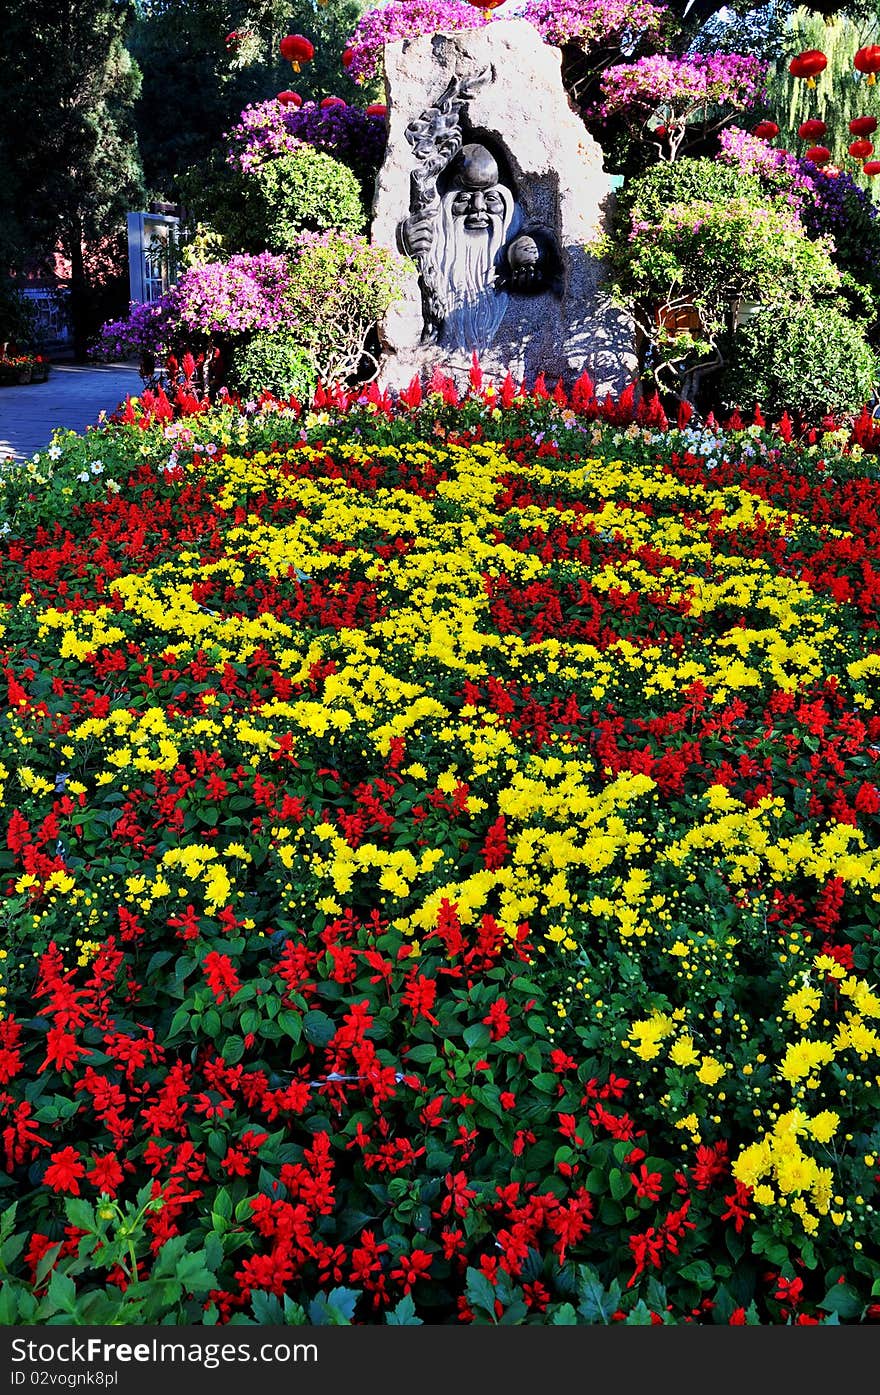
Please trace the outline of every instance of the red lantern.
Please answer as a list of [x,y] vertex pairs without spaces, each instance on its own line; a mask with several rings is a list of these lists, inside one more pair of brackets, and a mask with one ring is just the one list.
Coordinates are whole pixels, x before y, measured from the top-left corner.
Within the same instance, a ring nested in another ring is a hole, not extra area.
[[277,99],[282,105],[286,106],[290,105],[299,108],[302,104],[302,97],[297,93],[290,90],[285,90],[277,94]]
[[827,127],[825,122],[819,119],[815,118],[813,119],[808,119],[799,126],[798,131],[799,137],[805,140],[816,140],[825,134]]
[[855,118],[849,122],[849,129],[852,134],[857,137],[869,137],[876,131],[878,123],[877,118],[873,116],[865,116]]
[[854,58],[854,66],[857,71],[868,75],[868,85],[874,85],[876,81],[876,75],[880,68],[880,45],[869,45],[858,50]]
[[779,128],[777,124],[770,120],[762,120],[755,125],[752,129],[751,134],[759,139],[768,140],[773,140],[779,133]]
[[819,166],[827,164],[831,158],[831,152],[827,147],[818,145],[811,147],[805,151],[804,158]]
[[344,68],[348,68],[350,65],[354,57],[355,51],[353,47],[348,47],[343,51],[341,60]]
[[382,103],[373,103],[368,105],[365,109],[366,114],[371,117],[383,118],[387,117],[387,106]]
[[789,71],[793,76],[806,79],[808,87],[815,88],[815,77],[826,69],[828,61],[826,56],[822,51],[815,49],[803,51],[789,62]]
[[320,101],[320,108],[325,109],[341,106],[347,106],[346,102],[342,98],[335,96],[327,96]]
[[873,154],[874,147],[872,142],[866,139],[860,139],[851,143],[848,148],[849,153],[851,157],[857,160],[863,161]]
[[504,0],[469,0],[468,2],[476,8],[489,11],[498,7]]
[[863,165],[863,173],[871,178],[880,173],[880,160],[870,160]]
[[288,35],[281,39],[279,47],[281,56],[290,62],[294,72],[299,72],[302,63],[311,61],[315,52],[313,44],[308,39],[301,35]]

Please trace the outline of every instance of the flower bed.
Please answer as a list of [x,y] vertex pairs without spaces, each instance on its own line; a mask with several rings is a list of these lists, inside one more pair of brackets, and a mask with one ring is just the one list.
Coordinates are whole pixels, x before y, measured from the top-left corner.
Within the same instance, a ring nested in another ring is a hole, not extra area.
[[0,354],[0,386],[15,385],[47,381],[50,365],[44,355],[22,354]]
[[405,394],[397,412],[374,389],[360,406],[322,395],[308,416],[269,402],[249,418],[229,406],[173,422],[132,405],[126,423],[59,444],[3,479],[3,664],[9,700],[0,743],[5,1005],[0,1035],[4,1209],[0,1226],[0,1322],[179,1322],[776,1323],[874,1319],[877,1117],[880,750],[876,466],[842,431],[792,443],[790,429],[665,430],[660,411],[600,410],[583,384],[573,403],[483,388],[478,375],[463,404],[447,382]]

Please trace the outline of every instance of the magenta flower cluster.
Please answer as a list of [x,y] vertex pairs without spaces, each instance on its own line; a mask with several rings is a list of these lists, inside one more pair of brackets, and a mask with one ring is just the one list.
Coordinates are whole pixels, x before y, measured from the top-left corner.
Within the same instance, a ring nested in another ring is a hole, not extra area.
[[681,58],[658,54],[644,57],[634,63],[618,65],[607,70],[600,81],[603,97],[597,113],[604,118],[621,112],[644,118],[660,107],[677,115],[697,107],[724,106],[742,109],[762,100],[768,65],[752,55],[718,54],[689,54]]
[[667,11],[665,6],[653,3],[649,0],[527,0],[521,15],[536,27],[548,44],[559,46],[569,42],[585,47],[612,47],[628,36],[657,34],[660,30]]
[[163,352],[169,348],[173,340],[173,326],[175,319],[172,294],[166,293],[151,303],[131,303],[128,316],[122,319],[111,321],[104,324],[91,351],[93,357],[113,357],[120,358],[135,354]]
[[226,136],[229,142],[228,163],[245,174],[267,160],[292,152],[301,144],[307,143],[325,151],[356,169],[375,170],[381,162],[385,147],[387,132],[384,117],[369,115],[360,107],[346,105],[323,108],[316,102],[305,102],[301,108],[285,107],[274,98],[245,108],[238,122]]
[[869,194],[847,171],[831,171],[789,151],[777,148],[738,127],[731,127],[721,132],[719,158],[759,177],[776,197],[788,203],[798,213],[810,237],[832,236],[838,252],[860,279],[880,280],[880,212]]
[[257,255],[239,254],[224,262],[215,262],[187,270],[172,292],[177,320],[185,331],[203,334],[239,334],[253,331],[278,329],[285,321],[289,312],[284,302],[289,276],[289,258],[265,252]]
[[477,28],[490,21],[492,17],[464,0],[391,0],[379,8],[368,10],[359,18],[348,44],[354,53],[347,72],[356,82],[363,82],[380,74],[382,70],[382,51],[385,45],[401,39],[416,38],[428,34]]

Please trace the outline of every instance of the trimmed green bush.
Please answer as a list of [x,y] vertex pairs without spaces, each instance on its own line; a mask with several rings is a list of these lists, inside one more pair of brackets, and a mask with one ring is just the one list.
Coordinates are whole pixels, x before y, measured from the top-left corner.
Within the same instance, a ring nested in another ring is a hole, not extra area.
[[349,167],[325,152],[305,144],[293,152],[265,162],[254,169],[247,181],[255,186],[262,207],[267,243],[270,250],[279,252],[293,249],[298,233],[305,231],[320,232],[331,229],[357,234],[365,229],[367,220],[358,179]]
[[303,340],[308,344],[323,382],[349,378],[363,369],[369,335],[391,305],[401,294],[406,263],[382,247],[373,247],[362,238],[333,232],[317,236],[302,235],[297,245],[299,252],[292,266],[285,294]]
[[836,413],[856,412],[871,397],[877,377],[878,361],[865,339],[862,327],[830,304],[780,304],[756,316],[737,331],[732,344],[732,360],[725,371],[718,391],[726,405],[751,408],[757,400],[764,411],[778,417],[785,409],[812,417],[826,410]]
[[246,344],[234,350],[233,365],[233,384],[243,397],[256,397],[263,391],[270,391],[281,399],[293,395],[301,401],[310,399],[316,383],[315,367],[311,356],[302,344],[301,339],[286,331],[259,332]]
[[735,200],[748,200],[758,204],[767,202],[767,196],[758,177],[735,167],[707,159],[685,159],[672,163],[660,163],[653,166],[642,175],[629,181],[618,193],[616,204],[616,222],[628,235],[631,219],[651,223],[659,222],[670,205],[699,201],[724,206]]

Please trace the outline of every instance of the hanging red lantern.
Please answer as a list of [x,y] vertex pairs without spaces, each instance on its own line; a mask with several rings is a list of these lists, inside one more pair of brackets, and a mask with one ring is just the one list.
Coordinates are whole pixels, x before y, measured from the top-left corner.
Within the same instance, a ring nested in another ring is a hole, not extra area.
[[819,145],[811,147],[805,151],[804,158],[819,166],[827,164],[831,158],[831,152],[827,147]]
[[771,120],[762,120],[755,125],[751,130],[751,134],[759,139],[774,140],[779,133],[779,128],[777,124]]
[[488,11],[496,9],[504,0],[469,0],[469,3],[476,8]]
[[880,173],[880,160],[869,160],[863,166],[863,173],[871,178]]
[[348,68],[353,60],[355,53],[354,47],[348,47],[342,52],[341,61],[344,68]]
[[815,77],[826,69],[828,60],[825,54],[816,48],[802,52],[789,62],[789,71],[794,77],[806,79],[808,87],[815,88]]
[[292,106],[296,108],[302,106],[302,99],[300,95],[294,91],[290,90],[285,90],[277,93],[277,100],[284,106]]
[[286,35],[280,42],[279,48],[282,57],[290,62],[294,72],[299,72],[302,63],[312,60],[315,52],[314,47],[310,40],[301,35]]
[[873,143],[866,139],[858,139],[849,145],[848,150],[851,157],[857,160],[863,161],[872,155],[874,150]]
[[340,106],[346,106],[347,104],[344,99],[336,96],[327,96],[321,100],[319,104],[321,109],[327,109]]
[[877,118],[873,116],[864,116],[855,118],[849,122],[849,130],[854,136],[861,137],[869,137],[876,131],[878,124]]
[[867,75],[868,85],[874,85],[876,81],[876,75],[880,68],[880,45],[869,45],[858,50],[853,60],[855,69],[859,72]]
[[798,134],[801,139],[813,141],[818,139],[826,133],[827,127],[825,122],[817,118],[805,120],[798,128]]
[[371,117],[387,118],[387,105],[380,103],[373,103],[368,105],[365,109],[366,114]]

